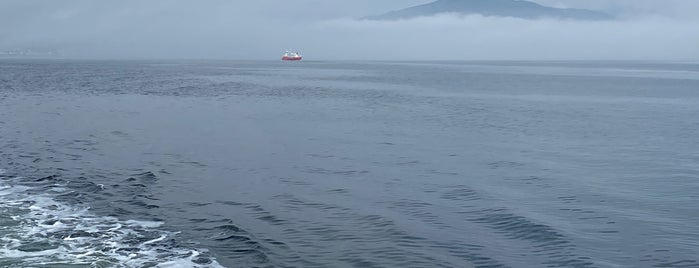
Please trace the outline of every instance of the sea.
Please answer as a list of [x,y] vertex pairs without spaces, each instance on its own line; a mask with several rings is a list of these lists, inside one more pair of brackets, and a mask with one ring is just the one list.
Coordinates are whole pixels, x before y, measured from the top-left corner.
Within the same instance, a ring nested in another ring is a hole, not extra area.
[[593,61],[447,61],[443,62],[313,61],[308,62],[184,60],[141,61],[4,59],[0,61],[0,267],[503,267],[699,267],[699,62]]

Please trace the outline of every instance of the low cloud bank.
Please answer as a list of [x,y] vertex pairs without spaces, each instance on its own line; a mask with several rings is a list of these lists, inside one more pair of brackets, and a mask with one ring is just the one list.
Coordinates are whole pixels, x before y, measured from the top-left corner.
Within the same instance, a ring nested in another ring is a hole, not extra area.
[[[148,58],[277,59],[285,48],[299,49],[307,59],[330,60],[605,60],[699,60],[699,19],[654,15],[628,16],[616,21],[581,21],[546,19],[539,20],[448,14],[397,21],[371,21],[352,19],[330,19],[336,17],[355,17],[354,13],[366,13],[358,9],[344,16],[329,4],[321,7],[330,13],[316,18],[310,13],[303,13],[304,5],[288,7],[271,0],[265,4],[243,6],[242,2],[213,0],[204,5],[197,1],[158,0],[148,1],[100,2],[81,0],[63,2],[9,1],[0,12],[0,51],[21,48],[35,48],[59,51],[66,58]],[[299,14],[289,14],[289,10],[297,10]]]
[[[337,20],[316,24],[312,32],[319,36],[332,36],[332,45],[346,58],[439,60],[460,59],[545,60],[627,59],[644,60],[699,60],[699,21],[676,20],[662,17],[648,17],[614,21],[584,21],[548,19],[534,20],[468,15],[445,14],[439,16],[397,21],[373,21]],[[325,39],[317,43],[310,40],[303,43],[304,47],[324,52]],[[334,56],[322,54],[322,58]]]

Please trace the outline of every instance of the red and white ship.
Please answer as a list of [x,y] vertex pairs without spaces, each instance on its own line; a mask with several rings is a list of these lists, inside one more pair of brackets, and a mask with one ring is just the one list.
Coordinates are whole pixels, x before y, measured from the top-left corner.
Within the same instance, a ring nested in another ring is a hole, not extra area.
[[302,56],[297,52],[292,52],[287,50],[282,57],[282,60],[285,61],[298,61],[302,60]]

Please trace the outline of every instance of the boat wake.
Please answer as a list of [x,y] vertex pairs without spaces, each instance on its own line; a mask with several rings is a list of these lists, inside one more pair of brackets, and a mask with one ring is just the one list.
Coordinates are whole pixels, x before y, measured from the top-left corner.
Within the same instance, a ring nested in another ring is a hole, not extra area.
[[162,222],[152,221],[122,220],[112,217],[105,217],[92,214],[88,208],[68,205],[56,200],[53,196],[70,190],[59,185],[51,188],[49,192],[38,194],[29,186],[24,186],[18,181],[22,178],[5,175],[5,171],[0,169],[0,213],[0,221],[0,267],[22,267],[71,265],[95,267],[222,267],[215,259],[209,256],[206,250],[188,248],[179,245],[175,238],[177,233],[161,229]]

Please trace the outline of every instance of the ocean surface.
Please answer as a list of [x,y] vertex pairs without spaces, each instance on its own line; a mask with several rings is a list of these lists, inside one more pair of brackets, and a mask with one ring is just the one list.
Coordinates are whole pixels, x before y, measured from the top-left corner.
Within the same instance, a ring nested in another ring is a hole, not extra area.
[[683,62],[404,62],[122,61],[4,60],[0,60],[0,267],[699,267],[699,63]]

